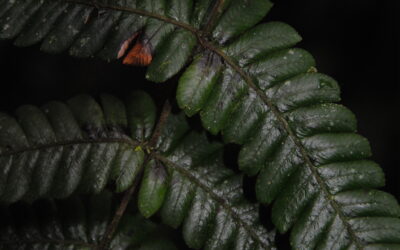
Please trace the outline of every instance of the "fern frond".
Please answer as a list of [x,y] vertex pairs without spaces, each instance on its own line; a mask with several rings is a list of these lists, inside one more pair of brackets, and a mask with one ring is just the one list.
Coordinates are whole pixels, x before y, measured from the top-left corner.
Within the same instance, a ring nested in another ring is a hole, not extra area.
[[257,175],[256,191],[258,200],[266,204],[274,202],[272,210],[272,220],[282,234],[292,228],[291,243],[294,249],[336,249],[349,248],[353,249],[378,248],[396,249],[400,247],[400,208],[395,198],[389,194],[373,189],[384,186],[384,178],[381,168],[375,163],[366,159],[372,154],[368,141],[356,133],[356,120],[353,114],[343,106],[333,103],[340,100],[340,92],[338,84],[330,77],[316,72],[314,60],[310,54],[302,49],[290,48],[300,40],[300,36],[288,25],[275,22],[256,26],[237,38],[226,44],[222,50],[214,50],[219,53],[200,54],[188,68],[180,79],[177,92],[178,104],[189,116],[199,112],[204,127],[214,134],[221,133],[225,141],[243,145],[239,155],[239,168],[249,175]]
[[[149,66],[146,77],[157,82],[162,82],[173,76],[183,68],[190,59],[199,40],[204,40],[202,30],[214,29],[213,37],[221,41],[225,41],[250,27],[262,19],[272,5],[269,1],[250,1],[246,2],[234,1],[230,3],[226,1],[216,7],[212,1],[208,0],[187,1],[143,0],[120,0],[116,1],[104,0],[95,1],[91,0],[47,0],[43,1],[25,0],[10,1],[6,0],[0,0],[0,39],[8,39],[15,38],[15,44],[19,46],[27,46],[40,42],[42,50],[51,53],[57,53],[68,50],[71,55],[81,57],[98,56],[107,60],[113,60],[125,57],[124,63],[128,64]],[[246,21],[235,19],[239,13],[246,16]],[[223,10],[227,11],[220,19],[219,16]]]
[[[201,23],[210,1],[199,1],[193,14],[193,1],[174,1],[134,0],[102,1],[82,0],[71,1],[63,0],[49,0],[41,1],[27,0],[5,1],[1,0],[0,5],[0,39],[16,38],[14,43],[19,46],[28,46],[42,41],[41,50],[51,53],[57,53],[68,50],[71,55],[81,57],[99,56],[107,60],[112,60],[126,56],[125,64],[148,65],[152,61],[148,71],[149,77],[155,80],[163,81],[177,73],[185,64],[197,43],[196,36],[186,29],[194,30],[196,26],[191,26],[191,23]],[[180,48],[177,53],[176,47]],[[128,54],[129,49],[132,53]]]
[[[259,204],[252,204],[245,200],[242,188],[242,178],[223,166],[222,155],[222,144],[209,143],[205,135],[192,132],[183,115],[170,115],[166,120],[153,146],[151,142],[155,133],[154,125],[156,114],[154,104],[149,96],[142,92],[135,92],[123,103],[113,96],[103,95],[101,99],[101,106],[90,96],[78,96],[63,104],[53,102],[44,106],[43,111],[31,106],[24,106],[17,111],[18,121],[4,114],[1,120],[0,141],[2,150],[0,157],[5,164],[0,164],[0,183],[3,187],[2,199],[3,203],[12,203],[20,199],[32,201],[42,197],[51,198],[64,198],[74,193],[98,193],[104,189],[107,183],[115,183],[118,191],[122,191],[132,185],[133,180],[139,178],[138,205],[140,212],[147,218],[161,210],[162,218],[169,226],[178,227],[183,223],[183,232],[186,243],[192,248],[219,249],[273,249],[273,233],[268,233],[259,220]],[[77,147],[76,154],[71,154],[69,148]],[[87,147],[86,151],[80,149],[81,144]],[[31,153],[37,156],[32,159]],[[143,177],[139,173],[144,172]]]
[[14,118],[6,114],[0,114],[0,202],[10,203],[20,200],[35,200],[41,198],[65,198],[75,192],[86,193],[99,193],[111,181],[115,182],[117,191],[123,191],[130,186],[142,167],[145,154],[141,145],[149,138],[152,132],[156,116],[155,106],[150,97],[142,92],[136,92],[131,95],[125,103],[109,95],[103,95],[100,99],[101,105],[90,96],[80,96],[70,99],[67,103],[51,102],[40,108],[33,106],[23,106],[18,109]]
[[244,197],[242,187],[242,176],[236,174],[223,166],[222,151],[222,145],[217,143],[209,143],[205,135],[190,131],[183,116],[170,116],[158,141],[157,147],[160,153],[155,153],[153,159],[146,167],[144,177],[140,188],[138,201],[139,209],[147,218],[160,209],[162,220],[167,224],[175,228],[182,226],[184,239],[189,247],[195,249],[273,249],[273,234],[266,231],[259,221],[259,206],[248,202]]
[[[99,194],[86,197],[72,197],[65,200],[45,200],[37,201],[29,205],[16,203],[8,207],[1,207],[1,212],[0,217],[2,222],[0,226],[0,248],[5,250],[16,249],[96,249],[104,234],[113,210],[113,203],[112,194],[108,192],[103,192]],[[166,228],[144,219],[140,214],[134,215],[126,214],[123,219],[111,244],[110,249],[143,249],[154,248],[162,246],[163,249],[177,249],[172,241],[168,240],[168,232]],[[157,239],[152,238],[157,234]]]
[[[179,82],[177,96],[179,106],[189,115],[200,114],[204,127],[214,134],[221,132],[225,140],[243,145],[239,157],[239,167],[249,175],[257,175],[257,198],[264,203],[273,203],[273,220],[280,231],[285,232],[292,228],[291,243],[295,249],[390,248],[395,249],[400,247],[400,211],[396,200],[388,194],[374,190],[384,184],[383,172],[376,164],[368,160],[371,153],[367,140],[356,134],[356,122],[353,114],[341,105],[333,104],[340,100],[339,86],[332,78],[316,72],[314,59],[308,52],[292,47],[302,39],[288,24],[277,22],[256,25],[271,8],[270,1],[254,0],[210,1],[206,0],[188,1],[134,1],[71,1],[40,2],[25,0],[8,1],[2,0],[3,9],[0,13],[0,38],[9,38],[36,30],[27,26],[36,24],[38,36],[30,35],[25,38],[17,38],[16,43],[34,38],[29,44],[45,38],[42,48],[48,51],[57,51],[69,48],[71,54],[85,56],[99,54],[109,59],[118,57],[119,52],[141,31],[140,38],[132,50],[134,55],[139,54],[134,49],[145,47],[139,64],[146,64],[154,57],[148,69],[147,78],[157,82],[165,81],[180,70],[193,58]],[[50,13],[55,13],[53,21],[41,28],[38,21]],[[58,7],[65,5],[66,12],[50,12],[47,6],[53,3]],[[160,203],[144,205],[143,210],[159,208]],[[162,186],[153,197],[163,197]],[[149,186],[164,182],[158,180],[147,184]],[[116,15],[119,21],[112,21]],[[200,49],[195,50],[196,43]]]

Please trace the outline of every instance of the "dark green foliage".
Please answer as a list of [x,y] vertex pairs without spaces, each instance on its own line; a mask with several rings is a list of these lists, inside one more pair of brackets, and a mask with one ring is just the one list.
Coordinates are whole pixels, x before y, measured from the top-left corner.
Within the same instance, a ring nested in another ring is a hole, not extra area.
[[[41,48],[49,52],[60,52],[67,49],[75,56],[100,56],[108,60],[118,58],[122,47],[135,39],[149,47],[153,58],[146,75],[151,81],[164,82],[188,65],[180,78],[177,89],[177,103],[189,117],[199,113],[204,127],[213,134],[221,134],[225,142],[240,144],[239,168],[248,175],[257,176],[256,189],[257,199],[264,204],[272,204],[272,220],[281,234],[291,229],[291,244],[294,249],[400,249],[400,209],[395,197],[375,189],[384,186],[384,176],[379,166],[367,159],[372,155],[368,141],[357,133],[356,118],[347,108],[335,103],[340,101],[340,88],[335,80],[317,71],[313,57],[303,49],[293,48],[302,38],[287,24],[276,22],[258,24],[273,5],[265,0],[198,1],[120,0],[116,1],[0,0],[0,38],[16,38],[15,44],[26,46],[43,40]],[[0,191],[2,200],[8,202],[39,197],[64,197],[76,191],[97,193],[111,180],[116,181],[118,192],[128,188],[140,171],[145,160],[146,145],[153,132],[156,114],[149,98],[132,98],[133,102],[123,104],[110,97],[103,98],[102,109],[90,98],[83,97],[71,100],[68,105],[50,104],[47,113],[32,107],[23,107],[17,113],[18,122],[6,115],[0,117],[0,154],[1,160]],[[270,245],[268,238],[256,222],[257,214],[252,206],[243,204],[239,178],[221,166],[220,145],[208,143],[204,136],[189,132],[181,117],[172,116],[158,142],[155,154],[150,154],[139,191],[139,209],[147,218],[159,210],[164,221],[174,227],[183,226],[184,238],[190,247],[213,249],[256,249]],[[43,174],[43,181],[35,182]],[[86,162],[92,158],[96,163]],[[51,168],[42,168],[44,163]]]
[[[157,146],[164,152],[163,156],[156,156],[157,160],[166,167],[169,173],[167,193],[155,196],[151,194],[147,197],[165,200],[161,210],[162,221],[173,227],[179,227],[182,223],[183,236],[188,246],[195,249],[251,249],[271,249],[272,233],[267,233],[259,221],[259,206],[248,202],[244,199],[242,187],[242,177],[223,167],[222,152],[222,145],[215,143],[210,144],[204,134],[189,132],[182,116],[171,116],[170,120],[166,125]],[[159,167],[150,165],[158,179],[153,190],[160,190],[165,185],[163,179],[164,173],[160,172]],[[165,138],[176,138],[176,140],[170,140]]]
[[[304,50],[288,48],[300,40],[296,32],[286,25],[281,23],[261,24],[230,43],[224,50],[238,63],[233,67],[221,67],[211,66],[212,60],[208,60],[205,66],[201,59],[193,63],[184,74],[179,83],[177,96],[179,104],[189,116],[199,111],[204,126],[213,134],[221,132],[225,141],[243,144],[238,160],[240,169],[250,175],[258,174],[256,189],[258,200],[264,203],[270,203],[275,200],[272,210],[272,219],[280,232],[285,232],[292,227],[291,244],[295,249],[338,249],[351,246],[358,249],[372,243],[400,243],[400,210],[395,198],[385,193],[377,193],[373,188],[381,187],[384,183],[383,173],[375,163],[366,160],[371,154],[369,145],[366,139],[356,134],[356,122],[353,114],[342,106],[332,103],[340,100],[338,85],[332,78],[314,71],[314,59]],[[205,86],[206,90],[197,91],[199,85]],[[393,233],[383,234],[388,226]],[[385,226],[376,222],[386,219]],[[390,208],[382,211],[376,205],[380,206]],[[385,201],[376,201],[384,194]],[[197,67],[211,69],[206,71],[197,69]],[[244,71],[239,73],[235,67],[239,67]],[[394,250],[400,245],[390,245]],[[214,75],[221,75],[216,82]],[[353,208],[347,208],[349,202]]]
[[145,217],[149,217],[155,213],[161,206],[164,200],[167,188],[167,179],[168,177],[164,166],[160,165],[160,163],[152,160],[145,166],[145,169],[142,184],[141,182],[140,192],[138,197],[139,201],[139,209]]
[[[75,0],[71,1],[59,0],[47,0],[43,1],[27,0],[1,0],[0,23],[0,39],[6,39],[15,38],[15,44],[19,46],[28,46],[42,41],[41,49],[47,52],[56,53],[68,50],[71,55],[82,57],[99,56],[107,60],[112,60],[118,58],[123,45],[128,45],[139,33],[138,40],[149,46],[154,57],[146,75],[148,79],[158,82],[163,82],[181,70],[189,59],[198,43],[195,32],[206,25],[211,17],[205,14],[213,9],[213,2],[208,0],[186,1],[142,0],[119,0],[115,1],[105,0],[96,1],[88,0]],[[262,19],[273,5],[268,1],[252,0],[250,1],[234,1],[225,3],[218,11],[226,10],[214,28],[213,37],[222,43],[238,35],[255,24]],[[245,19],[236,17],[240,14],[245,15]]]
[[[102,191],[107,183],[115,182],[117,191],[122,191],[130,186],[144,167],[144,172],[138,194],[138,208],[145,217],[149,217],[161,209],[162,218],[167,224],[178,228],[182,223],[185,242],[192,248],[219,249],[273,249],[272,233],[268,233],[259,221],[259,205],[246,202],[242,190],[242,178],[223,166],[221,144],[209,143],[205,135],[192,132],[182,115],[170,115],[165,124],[153,148],[149,143],[153,133],[156,114],[155,105],[145,92],[134,92],[124,103],[109,95],[103,95],[100,99],[101,105],[89,96],[79,96],[72,99],[65,104],[53,102],[44,106],[43,111],[33,106],[26,106],[18,109],[19,123],[9,116],[2,114],[0,136],[2,145],[1,160],[9,164],[2,165],[0,178],[4,180],[2,201],[9,204],[19,199],[32,201],[44,197],[49,198],[61,196],[54,192],[60,190],[62,199],[76,192],[97,193]],[[21,146],[9,141],[10,136],[26,143]],[[76,155],[71,155],[69,147],[78,147]],[[53,112],[55,107],[62,107],[63,112]],[[31,160],[24,160],[33,153],[37,156]],[[48,135],[54,135],[52,139],[46,140]],[[65,162],[74,164],[65,166]]]
[[[101,105],[89,96],[80,96],[70,99],[66,104],[59,102],[51,102],[40,108],[32,106],[24,106],[19,108],[16,113],[16,119],[6,114],[0,114],[0,159],[1,163],[0,188],[0,201],[10,203],[20,200],[34,200],[45,197],[64,198],[75,192],[92,193],[99,193],[106,185],[111,180],[115,181],[117,191],[123,191],[129,187],[142,167],[144,155],[140,140],[147,138],[151,134],[155,120],[155,108],[150,98],[144,93],[137,93],[124,104],[119,100],[113,97],[105,95],[101,97]],[[145,106],[148,108],[141,108],[141,103]],[[128,125],[130,130],[126,133]]]
[[[93,249],[101,240],[106,230],[107,225],[112,215],[113,209],[112,194],[108,192],[104,192],[98,195],[85,197],[72,197],[62,201],[46,200],[38,201],[30,205],[17,203],[9,207],[0,207],[1,211],[0,217],[2,222],[0,226],[0,249],[4,250],[17,249],[38,249],[42,250],[51,249]],[[136,249],[140,250],[149,249],[165,249],[172,250],[177,249],[172,241],[168,240],[169,233],[166,228],[144,219],[141,215],[126,214],[116,233],[111,244],[110,249],[114,250],[131,249]],[[153,239],[156,234],[157,238]]]
[[[148,18],[144,13],[150,14],[188,24],[194,23],[201,24],[204,17],[204,12],[211,3],[206,1],[197,1],[195,8],[195,13],[191,13],[194,6],[192,1],[126,0],[111,1],[103,0],[95,2],[90,0],[78,1],[50,0],[42,1],[30,0],[2,1],[0,3],[2,7],[0,14],[0,39],[15,38],[15,44],[19,46],[28,46],[42,41],[41,49],[47,52],[56,53],[68,50],[71,55],[80,57],[99,56],[107,60],[116,59],[124,43],[140,32],[138,39],[150,47],[151,52],[155,54],[154,59],[148,70],[147,77],[155,81],[162,82],[178,72],[185,64],[197,43],[195,35],[190,32],[158,19]],[[110,6],[114,10],[107,10]]]

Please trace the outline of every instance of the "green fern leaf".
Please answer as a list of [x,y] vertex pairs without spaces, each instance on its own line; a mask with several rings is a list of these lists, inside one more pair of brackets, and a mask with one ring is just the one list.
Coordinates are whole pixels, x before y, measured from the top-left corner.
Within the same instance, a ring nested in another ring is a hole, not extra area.
[[[41,110],[33,106],[24,106],[17,111],[18,122],[4,113],[0,121],[1,127],[0,133],[1,153],[0,178],[3,189],[2,196],[2,203],[12,203],[20,199],[32,201],[41,198],[64,198],[74,193],[100,193],[110,181],[116,184],[116,191],[122,191],[131,186],[135,179],[141,177],[138,199],[139,210],[147,219],[159,210],[165,223],[177,228],[182,224],[185,242],[192,248],[219,249],[273,249],[273,233],[268,233],[259,220],[258,204],[252,204],[245,200],[242,188],[242,176],[237,175],[223,166],[222,153],[222,144],[209,143],[205,135],[191,132],[183,115],[170,115],[163,126],[153,146],[151,142],[158,129],[154,127],[156,113],[154,105],[149,96],[142,92],[135,92],[123,103],[113,96],[103,95],[101,99],[101,106],[90,96],[78,96],[68,101],[67,105],[55,102],[46,105]],[[70,147],[74,149],[75,154],[71,154]]]
[[[291,243],[295,249],[389,248],[395,249],[400,247],[400,209],[394,198],[374,189],[384,185],[383,171],[374,163],[367,160],[371,153],[367,140],[356,134],[356,122],[352,113],[342,106],[332,103],[340,101],[338,84],[330,77],[316,72],[314,59],[308,52],[292,47],[302,39],[289,25],[277,22],[256,25],[271,8],[270,1],[254,0],[217,1],[213,4],[209,0],[187,1],[171,1],[167,4],[163,1],[119,1],[111,3],[107,1],[55,1],[57,8],[66,8],[61,11],[48,11],[54,2],[21,0],[11,1],[1,0],[3,8],[0,13],[0,38],[12,38],[20,34],[15,43],[26,46],[44,39],[42,46],[45,51],[56,52],[70,48],[70,54],[81,56],[99,55],[107,59],[115,59],[139,30],[141,42],[154,58],[146,75],[148,79],[159,82],[164,81],[178,72],[195,55],[179,82],[177,96],[179,106],[189,115],[200,114],[204,127],[214,134],[221,132],[225,141],[242,144],[239,160],[240,169],[251,175],[258,175],[256,188],[258,199],[264,203],[273,203],[273,220],[280,231],[285,232],[292,228]],[[39,26],[38,21],[51,13],[49,25]],[[163,186],[158,186],[160,192],[151,195],[164,199]],[[153,211],[161,205],[160,201],[150,206]],[[151,182],[164,184],[164,180],[151,180]],[[202,50],[194,50],[196,44]]]
[[130,186],[142,167],[145,154],[141,146],[152,133],[156,115],[155,107],[150,97],[141,91],[131,95],[124,104],[113,96],[103,95],[100,99],[101,105],[89,96],[79,96],[71,99],[65,104],[58,102],[51,102],[39,108],[32,106],[23,106],[16,111],[16,119],[6,114],[0,114],[0,160],[1,164],[0,187],[0,201],[7,203],[11,203],[21,199],[28,200],[35,200],[39,198],[64,198],[75,192],[92,193],[99,193],[111,180],[115,182],[117,191],[123,191]]
[[349,249],[379,248],[396,249],[400,247],[400,208],[395,198],[388,194],[373,189],[384,186],[384,176],[378,165],[366,159],[371,155],[370,145],[366,139],[356,134],[356,121],[354,115],[344,107],[333,103],[340,100],[340,92],[338,84],[331,78],[315,71],[313,58],[306,51],[290,47],[300,41],[299,35],[286,24],[275,22],[256,26],[237,38],[226,43],[223,48],[213,50],[219,55],[207,54],[199,55],[184,73],[179,82],[177,94],[178,104],[189,116],[199,112],[204,126],[213,134],[221,133],[225,141],[242,144],[238,162],[240,169],[250,175],[257,175],[256,191],[258,200],[265,204],[274,202],[272,210],[272,220],[282,234],[292,228],[291,243],[294,249]]
[[[105,231],[113,209],[113,201],[111,193],[106,192],[97,195],[85,197],[72,197],[68,199],[60,201],[47,200],[37,201],[30,205],[24,204],[14,204],[8,207],[1,207],[1,212],[0,217],[2,222],[0,226],[0,249],[95,249],[101,240]],[[143,218],[138,213],[137,215],[125,214],[116,234],[111,243],[110,249],[156,249],[161,246],[164,249],[177,249],[172,241],[167,238],[169,233],[167,229]],[[152,238],[157,234],[157,239]]]
[[[163,130],[157,144],[160,153],[154,153],[154,161],[150,161],[146,168],[139,195],[139,208],[143,215],[148,217],[160,210],[162,220],[167,224],[175,228],[182,225],[183,235],[188,247],[196,249],[270,249],[274,248],[271,242],[273,234],[267,232],[261,225],[258,218],[258,204],[252,204],[245,200],[242,188],[242,176],[236,174],[223,166],[222,151],[222,145],[217,143],[209,143],[205,135],[190,131],[184,117],[171,115]],[[164,168],[168,171],[168,175],[164,172]]]
[[[136,47],[134,59],[125,61],[126,64],[143,65],[150,64],[146,77],[153,81],[162,82],[173,76],[183,68],[190,59],[201,35],[200,29],[208,30],[212,28],[214,31],[212,37],[223,42],[241,33],[261,20],[273,4],[268,1],[253,0],[244,2],[238,1],[222,1],[215,5],[209,0],[186,1],[122,0],[115,1],[103,0],[98,1],[86,0],[47,0],[43,1],[23,0],[10,1],[6,0],[1,0],[0,23],[0,39],[8,39],[15,38],[15,44],[19,46],[28,46],[42,41],[41,50],[51,53],[57,53],[68,50],[71,55],[81,57],[99,56],[107,60],[113,60],[125,56],[132,45]],[[245,16],[245,18],[237,19],[238,14]],[[224,10],[223,16],[219,17]]]
[[199,1],[195,4],[191,1],[180,1],[126,0],[110,1],[106,0],[96,1],[87,0],[81,1],[49,0],[41,1],[25,0],[7,1],[1,0],[0,4],[2,8],[0,15],[0,39],[6,39],[15,38],[15,44],[19,46],[28,46],[42,41],[41,49],[46,52],[57,53],[68,50],[71,55],[80,57],[99,56],[107,60],[113,60],[124,56],[131,44],[135,43],[145,50],[137,52],[146,52],[150,58],[148,62],[141,57],[137,57],[134,61],[126,64],[139,64],[147,65],[153,59],[146,75],[152,80],[162,82],[174,75],[183,67],[191,55],[197,43],[196,35],[186,29],[193,30],[202,23],[205,13],[211,1]]

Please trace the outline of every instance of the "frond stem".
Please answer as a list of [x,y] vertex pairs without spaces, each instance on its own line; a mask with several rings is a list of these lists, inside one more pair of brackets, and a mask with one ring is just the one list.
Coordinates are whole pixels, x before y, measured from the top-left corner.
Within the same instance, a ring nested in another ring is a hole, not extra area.
[[[106,232],[103,237],[99,245],[95,250],[107,250],[110,244],[121,219],[124,214],[127,207],[139,183],[142,178],[144,167],[149,160],[153,158],[153,152],[147,155],[142,165],[139,173],[136,177],[134,182],[130,188],[125,192],[120,204],[116,211],[114,216],[112,220],[108,226]],[[158,122],[150,140],[147,144],[150,148],[155,146],[165,124],[170,114],[171,110],[171,107],[167,99],[164,105]]]
[[203,37],[207,37],[211,31],[212,28],[214,27],[215,23],[221,14],[221,10],[222,4],[226,1],[224,0],[217,0],[217,2],[213,7],[209,16],[210,16],[207,23],[206,24],[203,29],[203,33],[202,35]]
[[147,160],[145,160],[138,175],[136,177],[134,182],[130,188],[126,191],[125,192],[119,206],[116,211],[114,216],[112,220],[108,226],[106,231],[101,241],[97,247],[96,246],[95,250],[107,250],[117,229],[121,219],[124,214],[129,203],[136,189],[136,188],[142,177],[144,167],[147,162]]
[[155,147],[158,140],[166,123],[171,112],[171,106],[168,100],[164,103],[160,117],[152,136],[150,140],[148,145],[152,148],[153,147]]

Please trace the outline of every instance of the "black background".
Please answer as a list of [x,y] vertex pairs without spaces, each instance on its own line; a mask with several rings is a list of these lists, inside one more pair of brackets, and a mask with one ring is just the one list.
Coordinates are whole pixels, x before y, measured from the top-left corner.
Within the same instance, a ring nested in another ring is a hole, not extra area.
[[[335,78],[341,86],[343,103],[355,113],[359,122],[359,132],[370,140],[374,154],[373,159],[383,167],[387,177],[386,189],[399,198],[400,194],[400,175],[399,169],[400,149],[399,144],[400,136],[399,51],[399,37],[400,23],[397,17],[399,10],[398,0],[276,0],[275,5],[266,20],[277,20],[287,22],[297,29],[304,39],[300,46],[311,52],[316,58],[318,70]],[[123,66],[118,62],[107,63],[96,59],[78,59],[63,55],[51,55],[40,52],[38,46],[27,48],[15,48],[10,41],[1,41],[0,46],[0,71],[1,75],[0,110],[10,112],[23,103],[40,105],[47,101],[55,99],[64,100],[78,93],[96,94],[106,92],[120,96],[134,88],[144,88],[151,92],[156,98],[165,96],[165,92],[173,88],[174,80],[160,85],[143,81],[145,69]]]

